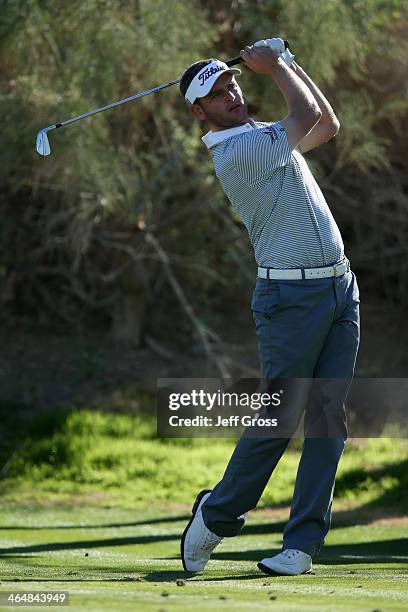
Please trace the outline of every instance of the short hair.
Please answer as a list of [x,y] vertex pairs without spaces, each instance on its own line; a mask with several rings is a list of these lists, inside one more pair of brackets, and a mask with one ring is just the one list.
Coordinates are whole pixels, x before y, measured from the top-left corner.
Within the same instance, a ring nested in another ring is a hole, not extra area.
[[181,78],[180,85],[180,91],[184,98],[188,88],[190,84],[199,71],[207,65],[217,60],[214,58],[208,58],[210,59],[201,60],[194,63],[189,66],[184,72]]

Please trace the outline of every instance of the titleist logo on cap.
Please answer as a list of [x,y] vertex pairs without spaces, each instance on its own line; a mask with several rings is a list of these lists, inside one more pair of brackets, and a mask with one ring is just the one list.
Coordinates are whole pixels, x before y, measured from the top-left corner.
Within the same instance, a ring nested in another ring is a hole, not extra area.
[[198,77],[200,81],[200,86],[203,86],[206,80],[214,74],[215,74],[221,71],[225,70],[225,68],[220,66],[213,66],[211,67],[206,69],[205,71],[198,75]]
[[193,104],[197,98],[204,97],[208,94],[216,81],[223,73],[227,72],[231,74],[241,74],[241,70],[234,68],[229,68],[227,64],[218,60],[214,60],[211,64],[207,64],[199,73],[194,76],[187,89],[184,98],[191,104]]

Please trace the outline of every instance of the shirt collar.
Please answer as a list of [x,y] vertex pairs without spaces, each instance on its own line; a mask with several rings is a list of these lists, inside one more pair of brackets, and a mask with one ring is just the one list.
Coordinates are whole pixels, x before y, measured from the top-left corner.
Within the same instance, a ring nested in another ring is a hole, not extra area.
[[244,132],[252,130],[257,128],[255,122],[252,124],[248,122],[242,125],[227,129],[218,131],[210,131],[202,137],[202,140],[209,149],[226,139]]

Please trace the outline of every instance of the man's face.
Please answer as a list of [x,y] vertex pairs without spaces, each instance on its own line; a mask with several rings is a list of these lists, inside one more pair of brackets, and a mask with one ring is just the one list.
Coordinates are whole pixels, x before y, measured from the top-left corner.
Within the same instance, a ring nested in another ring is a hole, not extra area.
[[247,106],[244,100],[241,89],[235,79],[234,75],[227,73],[221,76],[214,84],[208,95],[199,99],[199,104],[195,103],[191,106],[191,110],[196,117],[202,121],[206,121],[211,130],[216,131],[244,124],[249,120],[247,112]]

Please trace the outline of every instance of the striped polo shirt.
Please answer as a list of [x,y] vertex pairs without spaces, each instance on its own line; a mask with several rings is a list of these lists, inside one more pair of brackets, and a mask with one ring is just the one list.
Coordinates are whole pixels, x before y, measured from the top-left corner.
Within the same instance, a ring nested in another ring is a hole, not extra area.
[[244,125],[215,132],[211,131],[201,138],[211,152],[216,174],[229,201],[248,231],[258,266],[276,268],[306,268],[327,266],[341,261],[344,256],[344,247],[341,234],[323,195],[299,149],[291,150],[284,127],[280,122],[256,122],[252,120]]

